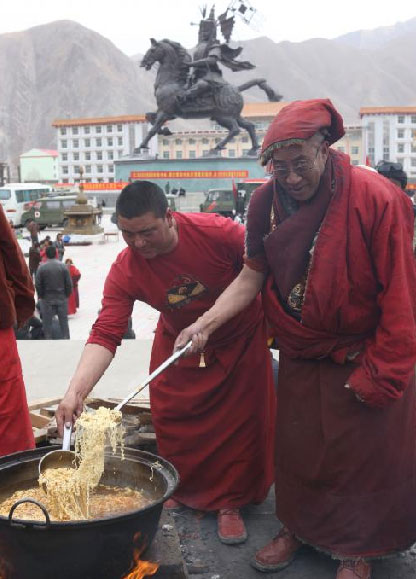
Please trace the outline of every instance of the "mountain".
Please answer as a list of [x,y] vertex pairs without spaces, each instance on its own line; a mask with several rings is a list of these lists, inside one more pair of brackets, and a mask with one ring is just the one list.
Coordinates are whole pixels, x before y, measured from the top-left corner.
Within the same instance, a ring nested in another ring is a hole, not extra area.
[[153,75],[144,75],[133,61],[114,46],[111,42],[100,35],[72,21],[58,21],[46,25],[35,27],[23,32],[0,35],[0,73],[3,80],[0,84],[0,160],[9,159],[15,164],[17,156],[35,146],[46,148],[56,148],[55,130],[50,126],[54,119],[69,117],[90,117],[135,113],[140,113],[152,107]]
[[[8,161],[16,165],[19,154],[34,147],[56,148],[55,131],[50,125],[56,118],[96,117],[110,115],[137,114],[156,110],[153,94],[154,70],[148,72],[138,66],[141,55],[130,58],[117,49],[108,39],[72,21],[59,21],[20,32],[0,35],[0,161]],[[416,50],[416,18],[406,22],[369,31],[357,31],[331,40],[317,38],[298,43],[273,41],[262,37],[240,43],[244,50],[241,58],[256,65],[256,70],[234,73],[225,68],[224,76],[236,85],[256,77],[264,77],[287,100],[330,97],[348,122],[357,122],[360,106],[416,105],[416,68],[413,63]],[[265,95],[257,88],[243,93],[248,101],[265,100]],[[181,126],[196,127],[196,121],[180,121]],[[173,33],[172,40],[178,40]]]

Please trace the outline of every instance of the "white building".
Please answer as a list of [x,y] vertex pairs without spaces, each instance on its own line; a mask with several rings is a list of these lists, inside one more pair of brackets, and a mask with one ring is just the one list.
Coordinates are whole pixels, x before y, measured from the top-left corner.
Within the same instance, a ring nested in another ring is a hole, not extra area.
[[[115,177],[114,160],[133,153],[148,132],[149,124],[144,115],[127,115],[123,116],[98,118],[60,119],[54,121],[53,125],[57,131],[58,167],[58,180],[63,183],[75,183],[80,181],[80,167],[83,167],[83,180],[88,183],[92,182],[96,183],[113,182]],[[149,155],[153,156],[157,154],[157,139],[153,138],[149,144]]]
[[365,152],[373,166],[383,159],[402,163],[404,170],[407,174],[410,182],[416,182],[416,107],[364,107],[359,110],[362,121],[363,145]]

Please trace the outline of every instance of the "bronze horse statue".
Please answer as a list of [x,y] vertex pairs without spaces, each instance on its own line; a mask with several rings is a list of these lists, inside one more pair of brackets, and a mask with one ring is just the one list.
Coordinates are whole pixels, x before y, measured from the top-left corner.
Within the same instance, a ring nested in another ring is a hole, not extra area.
[[154,92],[157,104],[157,113],[147,113],[146,117],[153,126],[138,148],[146,148],[151,138],[157,134],[172,135],[168,128],[163,126],[166,122],[177,117],[189,119],[204,118],[208,117],[228,130],[228,134],[210,152],[217,155],[232,138],[239,134],[241,127],[247,131],[251,140],[251,148],[248,155],[255,155],[259,147],[254,124],[240,116],[244,103],[241,92],[254,86],[258,86],[265,91],[270,101],[277,101],[281,99],[267,83],[265,79],[254,79],[239,86],[233,85],[224,80],[210,94],[198,96],[193,102],[183,99],[189,84],[189,64],[193,61],[188,52],[178,43],[165,39],[158,41],[151,39],[151,48],[147,51],[142,60],[140,66],[148,70],[158,61],[159,65],[154,86]]

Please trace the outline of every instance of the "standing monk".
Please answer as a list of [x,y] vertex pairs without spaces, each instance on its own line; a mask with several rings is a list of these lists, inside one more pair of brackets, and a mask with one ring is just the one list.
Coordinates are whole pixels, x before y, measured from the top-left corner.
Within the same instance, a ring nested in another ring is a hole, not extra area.
[[276,443],[276,514],[284,526],[280,533],[255,555],[254,566],[261,571],[277,571],[288,565],[303,542],[340,560],[336,579],[370,579],[372,559],[407,549],[416,539],[416,418],[414,368],[416,357],[416,331],[415,316],[416,282],[412,250],[413,218],[410,200],[392,184],[375,173],[350,165],[349,157],[328,147],[344,134],[342,119],[329,100],[296,101],[283,109],[273,121],[264,140],[261,159],[273,169],[273,180],[257,189],[250,203],[247,222],[246,264],[241,273],[211,309],[177,338],[177,348],[192,337],[195,350],[204,346],[208,336],[249,303],[262,287],[265,313],[279,344],[280,354]]
[[35,307],[33,283],[23,256],[15,236],[6,218],[2,207],[0,207],[0,456],[24,450],[34,448],[35,444],[30,419],[22,373],[13,326],[16,324],[20,327],[29,318],[33,315]]
[[[239,511],[245,504],[263,502],[273,479],[273,459],[275,404],[270,354],[266,346],[266,336],[261,304],[258,298],[214,335],[203,356],[196,355],[180,360],[155,379],[150,386],[152,414],[160,454],[174,464],[180,475],[180,484],[169,506],[174,507],[180,503],[196,509],[218,512],[218,534],[223,543],[240,543],[246,539],[246,530]],[[230,220],[214,215],[172,213],[162,190],[151,182],[139,181],[129,185],[121,192],[116,205],[117,223],[128,246],[116,259],[105,282],[102,307],[69,388],[57,412],[58,426],[62,432],[63,423],[72,421],[82,412],[83,401],[109,365],[126,330],[135,300],[143,301],[161,312],[152,351],[150,370],[154,370],[170,355],[178,333],[207,309],[238,274],[243,264],[244,229]]]

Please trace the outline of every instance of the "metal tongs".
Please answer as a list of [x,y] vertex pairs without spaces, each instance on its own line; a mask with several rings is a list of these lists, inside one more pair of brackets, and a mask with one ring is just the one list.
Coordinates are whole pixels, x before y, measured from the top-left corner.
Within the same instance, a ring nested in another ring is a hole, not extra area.
[[168,367],[182,356],[183,356],[188,349],[192,346],[192,341],[189,341],[184,347],[176,352],[171,356],[149,375],[144,382],[131,393],[114,408],[114,410],[121,410],[121,408],[139,393],[155,378]]

